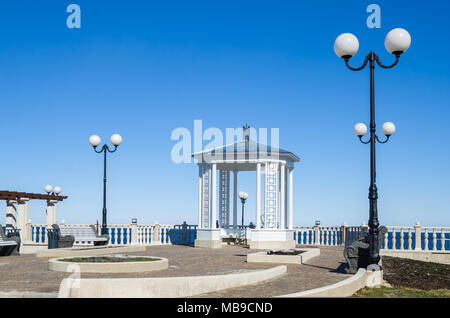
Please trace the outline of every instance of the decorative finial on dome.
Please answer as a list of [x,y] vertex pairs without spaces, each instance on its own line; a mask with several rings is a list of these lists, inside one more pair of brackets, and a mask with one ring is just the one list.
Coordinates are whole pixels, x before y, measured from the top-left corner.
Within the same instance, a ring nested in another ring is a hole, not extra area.
[[249,141],[250,133],[250,126],[248,126],[247,121],[244,127],[243,125],[243,136],[246,143],[250,142]]

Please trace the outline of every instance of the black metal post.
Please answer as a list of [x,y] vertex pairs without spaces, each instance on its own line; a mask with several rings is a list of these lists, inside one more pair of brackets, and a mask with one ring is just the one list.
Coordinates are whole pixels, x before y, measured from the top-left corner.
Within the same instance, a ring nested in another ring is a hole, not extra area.
[[366,57],[362,66],[358,68],[354,68],[349,65],[348,62],[351,56],[343,56],[346,66],[353,71],[358,71],[364,69],[369,61],[370,77],[370,139],[367,141],[363,141],[361,136],[359,137],[361,142],[365,144],[370,143],[370,172],[369,203],[369,267],[374,270],[380,269],[378,264],[380,260],[378,241],[378,229],[379,225],[377,205],[378,193],[376,182],[376,173],[375,146],[376,142],[385,143],[390,139],[388,135],[385,141],[380,141],[376,134],[375,113],[374,79],[375,61],[381,68],[392,68],[398,63],[401,52],[396,52],[392,53],[396,56],[396,60],[392,65],[386,66],[381,63],[378,56],[374,52],[370,52]]
[[102,225],[101,234],[107,234],[107,218],[106,199],[106,180],[107,182],[106,175],[106,162],[107,152],[105,148],[106,145],[103,146],[104,158],[104,173],[103,186],[103,201],[102,220]]
[[375,151],[376,140],[375,139],[376,126],[375,121],[375,112],[374,89],[374,72],[375,54],[371,51],[369,55],[370,67],[370,132],[370,177],[369,200],[370,204],[369,211],[369,223],[368,221],[370,238],[369,249],[369,264],[378,264],[380,259],[378,245],[378,231],[379,223],[378,219],[377,202],[378,196],[376,184],[376,174]]
[[242,219],[241,223],[243,229],[244,227],[244,211],[245,199],[241,199],[242,205]]

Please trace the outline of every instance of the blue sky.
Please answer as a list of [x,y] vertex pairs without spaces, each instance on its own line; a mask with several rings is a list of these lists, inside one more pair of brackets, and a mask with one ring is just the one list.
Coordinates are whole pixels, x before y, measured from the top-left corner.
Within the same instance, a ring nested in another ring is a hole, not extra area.
[[[378,128],[386,121],[393,121],[398,129],[390,142],[377,148],[377,176],[380,224],[389,225],[413,225],[417,220],[426,225],[450,225],[450,143],[449,119],[450,82],[448,1],[307,1],[101,1],[18,1],[3,3],[0,9],[0,88],[1,122],[0,189],[42,193],[45,184],[60,185],[69,198],[58,207],[58,218],[75,223],[92,223],[101,218],[102,198],[102,157],[94,153],[87,140],[91,134],[99,134],[105,142],[114,132],[123,135],[123,143],[108,161],[108,214],[110,223],[129,223],[134,216],[142,223],[168,223],[197,223],[197,168],[195,164],[174,164],[169,157],[175,142],[170,139],[171,132],[179,126],[193,130],[194,120],[203,120],[203,127],[239,127],[246,121],[253,127],[280,128],[280,146],[295,153],[302,159],[294,171],[294,217],[296,225],[309,225],[319,219],[324,225],[357,224],[368,220],[369,148],[359,143],[352,131],[355,123],[369,121],[369,72],[350,72],[333,52],[335,37],[344,32],[354,33],[360,41],[360,50],[350,63],[357,66],[371,49],[387,64],[394,60],[384,47],[384,36],[394,27],[403,27],[411,33],[412,45],[393,70],[376,69],[376,112]],[[249,193],[246,221],[254,221],[255,176],[246,172],[239,181],[239,188]],[[82,29],[68,29],[66,8],[71,2],[81,6]],[[381,29],[368,29],[366,8],[371,2],[381,6]],[[45,202],[31,202],[30,217],[34,222],[45,222]]]

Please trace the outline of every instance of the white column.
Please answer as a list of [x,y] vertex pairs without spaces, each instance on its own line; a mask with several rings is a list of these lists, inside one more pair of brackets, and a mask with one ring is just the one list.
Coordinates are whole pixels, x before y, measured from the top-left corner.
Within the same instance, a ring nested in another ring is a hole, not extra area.
[[285,229],[289,227],[287,225],[288,223],[288,205],[289,207],[288,198],[288,184],[289,176],[288,178],[289,170],[289,169],[286,165],[285,167],[285,197],[283,198],[285,202],[285,214],[284,212],[285,218]]
[[237,184],[237,180],[238,174],[237,170],[234,170],[233,173],[233,228],[236,229],[237,225],[237,199],[238,195]]
[[292,167],[289,171],[289,187],[288,204],[289,202],[288,211],[289,216],[288,219],[288,227],[289,229],[293,229],[293,169]]
[[202,167],[199,163],[198,168],[199,166],[198,183],[198,229],[201,229],[202,227]]
[[285,229],[285,164],[281,164],[280,169],[280,229]]
[[211,187],[211,221],[210,219],[211,228],[214,229],[216,228],[216,186],[217,188],[216,181],[216,175],[217,167],[216,163],[213,163],[212,166]]
[[260,229],[261,227],[261,163],[259,162],[257,163],[256,174],[256,229]]
[[17,229],[17,201],[15,200],[7,200],[6,213],[6,229],[8,230],[12,230]]
[[52,224],[56,224],[57,214],[57,200],[47,200],[47,209],[46,226],[50,229]]
[[29,217],[28,216],[28,206],[29,198],[21,198],[18,200],[17,217],[17,228],[21,230],[20,232],[21,240],[23,241],[27,241],[32,238],[28,238],[27,233],[26,225],[27,225]]

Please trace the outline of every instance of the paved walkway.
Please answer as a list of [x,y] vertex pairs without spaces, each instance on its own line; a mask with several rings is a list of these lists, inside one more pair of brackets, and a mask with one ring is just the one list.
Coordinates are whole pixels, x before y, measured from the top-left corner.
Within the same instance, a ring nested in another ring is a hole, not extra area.
[[[246,254],[256,252],[239,246],[225,246],[221,249],[194,248],[174,245],[176,246],[150,246],[143,252],[129,253],[129,255],[141,255],[158,256],[168,258],[170,268],[162,271],[143,273],[115,274],[81,274],[81,278],[160,277],[193,276],[236,273],[246,271],[271,268],[279,264],[255,263],[246,263]],[[311,260],[305,265],[288,265],[288,273],[275,280],[249,287],[232,289],[217,293],[202,295],[204,297],[270,297],[325,286],[346,279],[350,275],[343,274],[342,269],[344,261],[342,247],[322,247],[320,256]],[[48,270],[48,258],[38,258],[32,255],[21,255],[23,256],[0,257],[0,295],[13,292],[27,292],[54,293],[58,291],[61,280],[69,275],[68,273],[53,272]]]

